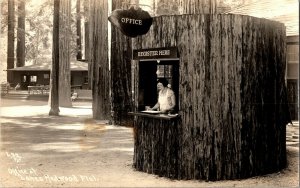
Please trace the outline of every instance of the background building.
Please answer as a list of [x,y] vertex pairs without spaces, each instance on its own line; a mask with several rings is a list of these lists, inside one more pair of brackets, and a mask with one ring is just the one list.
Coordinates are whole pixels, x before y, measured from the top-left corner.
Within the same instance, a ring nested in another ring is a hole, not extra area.
[[[51,60],[44,59],[40,59],[38,63],[21,67],[17,67],[13,69],[7,70],[13,72],[13,77],[14,79],[10,86],[14,86],[19,83],[20,83],[21,87],[21,89],[26,89],[29,85],[33,86],[38,85],[49,85],[50,83],[50,76]],[[86,62],[76,61],[72,61],[70,62],[71,74],[71,87],[75,87],[83,89],[86,89],[88,86],[88,65]]]

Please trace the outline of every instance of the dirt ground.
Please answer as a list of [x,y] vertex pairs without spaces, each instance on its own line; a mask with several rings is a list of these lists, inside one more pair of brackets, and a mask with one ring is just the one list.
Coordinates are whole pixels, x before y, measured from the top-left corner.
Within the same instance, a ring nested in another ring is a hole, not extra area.
[[299,187],[299,150],[298,146],[287,146],[288,167],[280,172],[242,180],[238,180],[207,182],[200,180],[173,180],[142,172],[137,171],[132,167],[133,151],[133,140],[132,129],[113,125],[109,125],[104,121],[96,121],[92,119],[91,104],[86,102],[75,102],[73,108],[60,108],[61,112],[59,117],[48,117],[49,108],[46,101],[11,100],[7,99],[1,99],[1,125],[0,134],[1,138],[0,149],[0,187]]

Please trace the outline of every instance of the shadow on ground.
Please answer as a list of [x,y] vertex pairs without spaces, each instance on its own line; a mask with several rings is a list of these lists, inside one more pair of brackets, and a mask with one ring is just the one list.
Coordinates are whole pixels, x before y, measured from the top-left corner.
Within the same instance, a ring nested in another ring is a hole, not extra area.
[[35,152],[48,154],[49,152],[57,154],[71,153],[71,155],[76,155],[76,152],[80,152],[85,151],[94,152],[105,149],[113,151],[113,148],[106,148],[102,146],[108,146],[112,144],[118,146],[118,150],[131,153],[133,143],[132,138],[128,129],[115,129],[111,126],[108,126],[102,123],[98,123],[90,118],[84,119],[81,117],[48,117],[43,116],[39,117],[2,117],[1,134],[1,139],[2,149],[16,150],[19,152]]

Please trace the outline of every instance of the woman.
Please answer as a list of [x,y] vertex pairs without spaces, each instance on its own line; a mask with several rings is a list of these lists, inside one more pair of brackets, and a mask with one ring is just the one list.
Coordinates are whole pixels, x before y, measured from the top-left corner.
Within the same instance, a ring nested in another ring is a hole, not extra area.
[[158,97],[158,101],[153,107],[148,109],[149,110],[158,110],[162,112],[163,113],[167,113],[173,110],[174,110],[175,104],[175,96],[173,90],[172,90],[166,86],[168,86],[168,81],[164,78],[162,78],[158,80],[157,84],[157,88],[159,91]]

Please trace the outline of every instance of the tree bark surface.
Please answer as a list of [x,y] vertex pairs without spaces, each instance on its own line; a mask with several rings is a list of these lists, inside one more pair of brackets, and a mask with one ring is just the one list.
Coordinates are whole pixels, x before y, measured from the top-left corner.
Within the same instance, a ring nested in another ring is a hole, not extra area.
[[135,143],[134,154],[134,163],[133,165],[137,170],[144,171],[151,174],[156,174],[160,176],[163,176],[174,179],[178,178],[178,174],[179,150],[179,144],[177,136],[178,134],[178,120],[167,120],[144,117],[139,116],[136,119],[134,126],[134,139]]
[[[132,53],[132,47],[131,38],[127,37],[119,31],[120,30],[112,25],[111,34],[111,92],[111,97],[112,109],[113,113],[112,115],[113,123],[117,125],[126,126],[132,126],[133,122],[132,116],[128,116],[128,112],[132,111],[133,107],[132,101],[131,72],[131,62],[130,64]],[[130,3],[130,1],[116,0],[112,2],[112,10],[121,9],[124,2]]]
[[[286,89],[284,79],[286,63],[285,38],[285,28],[283,24],[269,20],[239,15],[202,14],[198,15],[163,16],[156,17],[148,33],[133,40],[133,49],[140,49],[170,47],[177,46],[180,61],[179,82],[179,111],[180,119],[175,133],[178,140],[178,154],[177,179],[198,179],[213,180],[245,178],[278,171],[286,166],[286,155],[285,142],[286,124],[290,121],[288,111]],[[155,154],[156,150],[145,147],[163,138],[165,134],[161,133],[154,136],[149,136],[135,143],[143,146],[134,146],[141,150]],[[156,131],[157,126],[142,126],[149,123],[135,120],[136,128],[135,135]],[[149,165],[155,165],[156,160],[147,160],[149,164],[135,163],[138,170],[147,171]],[[138,80],[138,64],[135,64],[134,80]],[[135,161],[139,161],[141,156],[135,154]],[[134,98],[137,102],[139,93],[135,93]],[[174,130],[165,127],[167,132]],[[138,82],[136,82],[134,88],[138,88]],[[168,177],[168,174],[159,174]]]
[[17,61],[16,65],[17,67],[21,67],[25,65],[25,0],[19,0],[18,3],[18,21],[17,38]]
[[59,22],[60,27],[59,34],[60,32],[59,39],[59,102],[60,106],[64,107],[68,107],[72,106],[71,99],[71,79],[70,58],[70,43],[71,29],[70,25],[71,11],[71,0],[60,0],[60,24]]
[[58,116],[59,114],[59,88],[58,90],[59,82],[58,84],[59,78],[59,29],[59,18],[60,0],[54,0],[54,6],[53,25],[53,37],[52,62],[50,78],[50,93],[49,98],[50,102],[50,108],[49,115],[54,116]]
[[[14,40],[15,42],[14,35],[14,28],[15,10],[15,5],[14,0],[8,0],[8,28],[7,47],[7,69],[11,69],[14,68]],[[12,71],[7,71],[7,82],[10,83],[13,81]]]
[[76,7],[76,24],[77,40],[76,39],[77,47],[77,54],[76,59],[82,59],[82,42],[81,37],[82,39],[81,34],[81,19],[82,21],[81,16],[81,0],[77,0]]
[[91,65],[92,77],[92,86],[93,106],[92,104],[93,112],[93,118],[96,119],[106,120],[110,119],[111,106],[110,103],[110,76],[108,58],[108,22],[108,2],[106,1],[90,0],[89,33],[90,35],[89,40],[89,56]]
[[85,57],[86,62],[87,60],[88,66],[88,88],[91,89],[92,87],[92,82],[93,78],[92,71],[92,65],[90,61],[91,60],[90,56],[89,43],[91,39],[88,37],[90,37],[89,30],[89,18],[90,10],[89,12],[90,6],[90,0],[84,0],[84,14],[85,16],[84,21],[84,35],[85,41],[84,39]]

